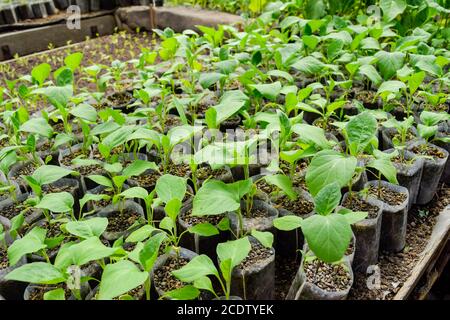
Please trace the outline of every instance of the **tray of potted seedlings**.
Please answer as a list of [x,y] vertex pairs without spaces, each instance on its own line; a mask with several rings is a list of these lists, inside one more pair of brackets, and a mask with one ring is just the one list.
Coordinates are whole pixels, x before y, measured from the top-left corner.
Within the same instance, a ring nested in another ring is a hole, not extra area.
[[[212,27],[198,26],[199,32],[176,33],[169,28],[155,31],[152,37],[121,34],[47,53],[45,60],[37,56],[0,65],[9,80],[0,80],[0,296],[7,300],[272,300],[406,299],[435,264],[445,247],[450,227],[447,207],[450,203],[448,174],[449,114],[449,63],[448,38],[441,27],[443,10],[433,7],[435,16],[414,27],[414,37],[392,22],[417,15],[417,8],[411,6],[394,12],[380,2],[383,19],[374,25],[372,16],[355,20],[346,14],[337,19],[311,17],[297,0],[284,6],[267,4],[261,17],[249,20],[244,30],[232,25]],[[77,3],[85,13],[105,9],[106,2],[74,0],[63,2],[8,2],[2,6],[2,18],[44,15]],[[144,4],[148,1],[116,1],[119,6]],[[377,278],[369,287],[369,277]]]

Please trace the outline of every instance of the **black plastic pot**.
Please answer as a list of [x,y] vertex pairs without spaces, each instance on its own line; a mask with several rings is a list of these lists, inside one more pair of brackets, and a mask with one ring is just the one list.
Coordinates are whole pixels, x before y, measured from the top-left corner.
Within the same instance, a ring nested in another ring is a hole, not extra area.
[[[355,245],[354,257],[352,265],[355,270],[365,272],[369,266],[377,264],[380,242],[382,219],[383,207],[383,203],[377,200],[369,198],[365,201],[372,206],[378,207],[378,212],[376,218],[367,218],[352,225],[352,230],[356,240]],[[343,196],[342,202],[343,204],[350,195],[351,194],[347,193]],[[359,197],[355,192],[352,196]]]
[[[300,228],[290,231],[285,231],[277,230],[277,235],[275,243],[275,247],[277,254],[282,256],[289,257],[297,257],[304,244],[304,236]],[[298,188],[297,191],[299,197],[312,203],[315,203],[312,197],[309,193],[302,189]],[[279,217],[282,217],[295,214],[288,210],[287,210],[280,206],[277,209],[279,213]],[[306,218],[314,214],[314,210],[305,215],[300,216],[303,218]],[[270,199],[273,200],[274,198]]]
[[3,16],[5,24],[15,24],[18,22],[18,18],[16,14],[15,8],[13,5],[9,5],[9,6],[3,8],[2,11]]
[[32,8],[30,4],[22,4],[24,3],[17,5],[16,9],[17,15],[17,17],[21,20],[33,19],[34,18],[34,14]]
[[[275,250],[271,248],[272,253],[269,257],[243,269],[238,266],[232,271],[231,290],[232,295],[241,297],[245,300],[272,300],[275,292]],[[257,243],[256,239],[250,236],[249,239],[251,243]]]
[[[188,233],[190,232],[184,234],[180,242],[180,246],[190,250],[199,254],[205,254],[209,256],[215,262],[217,256],[216,249],[218,244],[230,240],[231,236],[229,231],[219,231],[220,234],[208,237],[204,237],[194,234]],[[178,217],[179,231],[180,234],[186,230],[191,226],[183,219],[188,211],[192,208],[192,203],[190,202],[182,208]]]
[[33,12],[35,18],[44,18],[48,16],[45,4],[42,2],[38,2],[40,3],[35,3],[31,4],[31,5]]
[[[412,153],[408,151],[404,150],[399,152],[403,153],[403,157],[407,160],[413,162],[409,164],[392,163],[397,170],[397,179],[400,185],[408,189],[409,193],[409,199],[408,208],[411,208],[416,201],[418,194],[419,194],[420,184],[422,177],[424,159],[416,156]],[[390,153],[394,151],[394,149],[389,149],[384,152]]]
[[[446,165],[442,174],[441,178],[441,182],[447,182],[447,184],[450,180],[450,161],[447,159]],[[448,152],[450,153],[450,143],[447,142],[447,143],[439,141],[436,141],[436,145],[444,149]],[[439,133],[438,132],[437,137],[441,137],[448,136],[448,134],[443,133]]]
[[352,268],[350,262],[345,258],[342,263],[348,271],[350,278],[350,282],[348,286],[345,290],[337,291],[327,291],[308,281],[307,282],[306,276],[303,265],[304,265],[304,258],[286,297],[286,300],[345,300],[347,297],[351,288],[354,278]]
[[90,11],[93,12],[100,11],[101,7],[101,5],[100,0],[89,0],[90,7]]
[[72,195],[74,199],[74,203],[73,210],[75,215],[78,215],[80,209],[79,204],[79,200],[82,196],[83,194],[78,180],[70,178],[63,178],[47,186],[43,186],[43,190],[45,193],[47,188],[47,191],[49,187],[54,188],[60,188],[64,190],[65,187],[69,187],[71,189],[68,192]]
[[[38,290],[44,288],[49,290],[47,291],[60,288],[60,287],[51,285],[47,286],[32,284],[31,284],[27,286],[23,295],[23,299],[26,301],[30,301],[30,297],[33,292],[33,291]],[[80,293],[82,299],[84,300],[89,293],[90,293],[91,289],[88,282],[85,282],[81,284]],[[77,300],[73,294],[71,296],[66,299],[68,300]]]
[[89,0],[71,0],[71,4],[74,5],[76,5],[80,7],[81,14],[84,14],[89,12],[89,6],[90,8]]
[[[12,206],[16,206],[17,203],[20,203],[24,202],[30,195],[27,193],[22,193],[17,195],[17,202],[16,201],[15,203],[13,199],[8,199],[0,202],[0,216],[3,224],[8,228],[10,227],[10,221],[4,217],[2,215],[3,210],[8,207]],[[32,212],[26,215],[25,216],[25,223],[30,224],[31,224],[42,218],[43,213],[41,209],[32,208],[27,212]]]
[[[408,194],[406,198],[400,205],[391,205],[372,196],[368,196],[379,200],[383,203],[383,209],[381,230],[380,243],[380,249],[387,252],[400,252],[404,248],[406,241],[407,217],[408,213],[409,193],[408,189],[404,187],[395,185],[385,181],[381,181],[382,186],[394,192]],[[377,188],[379,181],[372,180],[367,183],[366,187],[372,186]]]
[[[126,230],[120,231],[105,231],[102,235],[103,238],[109,241],[114,241],[118,239],[123,236],[125,238],[132,232],[140,227],[138,225],[134,227]],[[104,217],[109,218],[114,215],[120,214],[120,210],[119,205],[110,205],[100,210],[96,213],[92,215],[88,216],[88,218],[95,217]],[[127,210],[131,210],[139,215],[144,219],[144,212],[141,206],[135,202],[126,200],[121,206],[123,211]]]
[[[254,229],[258,231],[269,231],[275,234],[276,231],[273,225],[273,220],[278,217],[278,210],[266,202],[259,200],[253,200],[253,210],[260,210],[265,212],[268,214],[264,217],[250,218],[245,217],[245,202],[241,200],[241,212],[243,212],[243,233],[250,232]],[[234,233],[237,234],[240,229],[239,216],[234,212],[230,212],[229,215],[230,221],[230,225]]]
[[111,10],[116,8],[117,6],[116,0],[101,0],[101,9],[107,10]]
[[[46,149],[48,150],[43,149],[45,150],[37,151],[38,156],[44,161],[45,161],[48,156],[51,156],[51,160],[46,164],[58,165],[58,161],[60,149],[54,150]],[[38,142],[37,146],[37,150],[38,150],[42,149],[45,144],[48,141],[44,140],[42,140]]]
[[[0,25],[2,25],[6,24],[5,20],[3,16],[3,9],[0,9]],[[1,299],[1,295],[0,297]]]
[[70,0],[54,0],[55,6],[60,10],[64,10],[68,8],[70,4]]
[[[394,145],[392,141],[393,138],[398,132],[396,128],[391,128],[381,127],[380,131],[382,140],[381,142],[382,150],[390,149],[394,147]],[[411,132],[416,136],[417,134],[417,130],[413,127],[410,128]]]
[[51,1],[47,1],[45,2],[45,6],[48,16],[56,14],[58,11],[53,1],[53,0]]
[[[158,257],[155,263],[153,268],[150,273],[152,298],[156,298],[164,296],[165,292],[155,285],[154,274],[156,271],[164,266],[169,258],[173,258],[177,256],[177,254],[173,249],[168,253],[164,254]],[[190,261],[198,255],[194,252],[184,248],[179,248],[178,252],[179,256],[186,260]]]
[[[26,283],[17,281],[5,280],[5,276],[13,270],[27,263],[26,256],[23,256],[18,262],[17,264],[12,267],[8,267],[4,269],[0,269],[0,298],[2,295],[5,299],[12,300],[20,300],[27,285]],[[5,239],[8,246],[13,243],[13,239],[7,234]]]
[[118,2],[119,6],[123,7],[132,6],[133,4],[133,0],[118,0]]
[[[18,184],[22,192],[27,192],[31,189],[25,180],[21,177],[19,173],[22,168],[32,164],[32,161],[28,160],[29,161],[20,161],[11,166],[10,170],[8,174],[8,179]],[[42,160],[41,159],[37,159],[40,163],[38,164],[42,165],[44,164]]]
[[[420,187],[419,192],[417,196],[416,203],[421,205],[429,203],[433,198],[437,190],[441,177],[443,173],[449,156],[449,152],[444,149],[434,145],[430,143],[427,144],[436,148],[444,154],[445,158],[439,158],[433,157],[432,159],[424,158],[422,175],[420,183]],[[414,147],[424,144],[424,141],[418,141],[409,145],[408,149],[412,151]]]

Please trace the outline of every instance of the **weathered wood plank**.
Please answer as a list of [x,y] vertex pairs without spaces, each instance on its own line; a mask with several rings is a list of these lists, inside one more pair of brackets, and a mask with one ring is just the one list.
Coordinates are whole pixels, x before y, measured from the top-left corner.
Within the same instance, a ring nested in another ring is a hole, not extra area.
[[422,276],[426,273],[427,269],[432,268],[445,248],[450,235],[450,206],[447,206],[437,218],[436,224],[428,243],[421,256],[418,262],[412,271],[411,275],[398,292],[393,299],[396,300],[405,300],[412,293]]

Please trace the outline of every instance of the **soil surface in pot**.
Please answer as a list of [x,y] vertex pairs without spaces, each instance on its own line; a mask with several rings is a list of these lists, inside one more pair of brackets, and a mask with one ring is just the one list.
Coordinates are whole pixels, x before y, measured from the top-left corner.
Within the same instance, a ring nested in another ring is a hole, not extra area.
[[[93,164],[95,165],[80,166],[76,168],[76,169],[80,174],[85,176],[102,172],[103,168],[99,165]],[[72,161],[76,158],[83,155],[87,158],[88,158],[86,154],[81,150],[73,152],[72,153],[62,158],[61,162],[64,166],[68,167],[72,167],[73,166]]]
[[342,203],[344,207],[353,211],[363,211],[368,213],[368,215],[365,219],[372,219],[377,217],[378,215],[379,208],[370,204],[356,196],[353,196],[352,199],[348,198]]
[[[171,162],[168,166],[167,171],[167,173],[180,177],[186,177],[191,174],[189,173],[191,172],[189,164],[182,163],[176,164]],[[160,168],[160,172],[164,172],[163,167],[161,164],[159,167]]]
[[209,166],[206,166],[198,168],[197,173],[197,179],[200,180],[205,180],[209,178],[210,177],[217,178],[223,175],[227,174],[227,170],[223,168],[218,169],[214,170]]
[[373,186],[369,186],[369,194],[370,194],[376,197],[382,201],[392,206],[399,205],[403,203],[406,200],[407,196],[405,193],[402,193],[396,192],[387,188],[383,186],[381,186],[380,191],[380,193],[378,187]]
[[13,180],[15,180],[19,179],[22,175],[27,176],[31,176],[36,169],[38,167],[33,163],[32,162],[23,166],[19,169],[16,171],[15,176],[12,177]]
[[133,97],[131,93],[125,92],[116,92],[106,98],[111,105],[114,106],[121,106],[129,104],[133,99]]
[[75,191],[76,187],[77,186],[66,185],[58,186],[50,185],[46,185],[44,186],[43,186],[42,190],[47,193],[54,193],[65,192],[72,193]]
[[134,224],[141,216],[137,213],[132,210],[126,209],[125,209],[121,212],[117,212],[114,214],[109,216],[108,218],[108,222],[107,231],[110,232],[120,232],[126,230]]
[[154,276],[154,283],[155,287],[156,287],[164,292],[167,292],[172,290],[179,289],[185,285],[185,284],[172,275],[172,271],[178,270],[179,269],[186,265],[189,261],[181,257],[175,258],[170,257],[162,267],[155,271]]
[[147,188],[155,187],[156,185],[157,180],[161,177],[161,174],[156,171],[152,171],[152,172],[148,174],[144,174],[139,176],[132,177],[132,180],[136,181],[137,184],[142,187]]
[[110,197],[107,199],[102,199],[97,201],[93,201],[94,206],[98,208],[104,208],[111,204],[112,204],[112,198],[114,194],[115,193],[111,190],[104,190],[100,193],[103,195],[106,195]]
[[293,213],[298,216],[303,216],[308,214],[312,212],[314,208],[314,204],[311,202],[307,200],[303,199],[299,197],[295,200],[291,200],[287,195],[283,195],[283,196],[273,200],[275,209],[280,207],[285,209]]
[[412,148],[412,152],[418,155],[430,156],[435,158],[439,158],[441,159],[445,158],[445,154],[437,148],[434,147],[429,145],[421,144],[423,145],[416,146]]
[[263,179],[259,181],[256,184],[257,189],[258,189],[266,193],[266,194],[270,194],[276,191],[277,189],[277,187],[273,185],[269,184]]
[[[355,273],[355,281],[347,299],[362,300],[388,300],[393,298],[410,276],[413,269],[419,261],[423,252],[427,245],[437,219],[436,218],[444,208],[450,204],[450,189],[448,185],[444,185],[429,204],[422,206],[413,206],[408,215],[408,222],[405,248],[402,252],[389,254],[381,252],[378,265],[380,271],[381,281],[380,287],[369,290],[366,282],[368,277],[373,275],[373,273],[367,275],[364,273]],[[414,299],[414,291],[411,298]]]
[[245,269],[250,268],[257,263],[266,259],[270,258],[274,253],[273,249],[264,247],[262,244],[257,241],[253,242],[251,242],[251,249],[248,255],[237,267],[237,268],[241,269]]
[[[25,208],[25,207],[21,205],[24,203],[12,203],[12,204],[6,207],[4,207],[0,213],[0,215],[10,220],[21,213]],[[24,216],[25,218],[29,216],[33,211],[31,210],[27,210],[26,212],[25,210]]]
[[67,300],[71,297],[72,293],[65,285],[55,285],[50,287],[48,286],[44,286],[36,287],[31,291],[29,296],[29,300],[37,301],[38,300],[44,300],[44,294],[49,291],[59,288],[63,288],[65,293],[65,299]]
[[314,259],[313,261],[305,261],[304,266],[307,281],[314,284],[320,288],[327,291],[332,292],[341,291],[347,289],[351,281],[350,274],[342,264],[331,264],[323,262],[318,259]]
[[5,269],[9,267],[9,261],[7,253],[7,250],[4,249],[6,248],[0,247],[0,270]]
[[221,215],[201,216],[192,216],[192,209],[190,209],[181,217],[183,221],[184,221],[190,226],[194,226],[201,223],[209,223],[213,225],[217,225],[225,216],[226,215]]

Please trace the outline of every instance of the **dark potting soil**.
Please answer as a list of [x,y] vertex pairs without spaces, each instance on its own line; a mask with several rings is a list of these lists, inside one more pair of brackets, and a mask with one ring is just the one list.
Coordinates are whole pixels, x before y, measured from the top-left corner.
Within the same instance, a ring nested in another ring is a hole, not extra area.
[[36,165],[35,164],[31,162],[23,166],[18,170],[16,171],[15,176],[11,179],[15,180],[19,179],[19,177],[23,175],[30,176],[31,176],[36,169]]
[[45,142],[41,144],[36,147],[36,150],[42,152],[46,151],[50,151],[52,147],[53,146],[51,142],[47,140],[46,142],[45,140]]
[[349,273],[347,269],[341,264],[331,264],[323,262],[318,259],[314,259],[313,261],[305,261],[304,268],[307,280],[322,289],[331,292],[341,291],[347,289],[350,283],[351,278]]
[[285,209],[293,213],[298,216],[303,216],[308,214],[312,212],[314,208],[314,204],[311,202],[307,200],[300,198],[300,197],[295,200],[291,200],[288,196],[284,195],[274,200],[275,206],[276,208],[280,207]]
[[273,255],[275,254],[273,249],[264,247],[262,244],[257,241],[255,242],[251,242],[251,249],[248,255],[237,267],[241,269],[246,269],[251,267],[259,262],[269,258]]
[[[93,164],[95,165],[80,166],[75,169],[82,175],[85,176],[93,174],[98,174],[102,172],[103,168],[99,165]],[[84,151],[80,150],[79,151],[73,152],[70,154],[62,158],[61,162],[64,166],[68,167],[72,167],[72,161],[76,158],[80,156],[85,156],[85,158],[89,158],[88,157]]]
[[[171,162],[168,166],[167,171],[167,173],[180,177],[186,177],[191,174],[189,173],[191,172],[190,167],[188,164],[182,163],[176,164]],[[162,172],[164,171],[162,165],[160,165],[160,171]]]
[[148,188],[155,187],[157,181],[161,175],[161,174],[156,171],[153,171],[149,174],[144,174],[139,176],[133,177],[133,181],[134,179],[139,185],[139,186]]
[[[123,295],[128,295],[132,297],[136,300],[138,300],[142,297],[140,295],[144,287],[143,285],[139,285],[139,286],[129,291],[125,294]],[[120,298],[121,297],[117,297],[112,300],[119,300]]]
[[342,203],[344,207],[353,211],[361,211],[369,213],[366,219],[373,219],[377,217],[378,215],[379,208],[375,206],[371,205],[356,195],[353,195],[352,199],[348,198]]
[[382,186],[381,186],[380,191],[379,193],[379,188],[374,186],[370,186],[369,189],[369,193],[384,202],[392,206],[401,204],[406,200],[407,196],[405,193],[399,193]]
[[98,208],[104,208],[111,204],[112,204],[112,197],[114,196],[114,192],[111,190],[104,190],[100,193],[103,195],[106,195],[110,197],[106,199],[102,199],[97,201],[93,201],[94,206]]
[[184,286],[185,284],[172,275],[172,271],[178,270],[179,269],[186,265],[189,261],[181,257],[176,258],[169,258],[164,265],[154,272],[154,285],[159,289],[166,292],[173,290],[178,289]]
[[227,170],[223,168],[218,169],[214,170],[210,167],[209,166],[206,166],[198,168],[197,173],[197,179],[201,180],[205,180],[209,178],[210,177],[214,177],[216,178],[221,176],[225,174],[227,174]]
[[120,106],[129,104],[133,98],[132,94],[128,92],[116,92],[106,98],[111,105],[114,106]]
[[[1,210],[0,215],[10,220],[21,213],[25,208],[26,207],[22,204],[24,203],[14,203],[6,207],[4,207],[2,211]],[[24,214],[24,218],[25,217],[29,216],[32,212],[32,210],[26,210]]]
[[438,149],[430,145],[429,145],[421,144],[423,145],[416,146],[412,148],[412,152],[418,155],[430,156],[435,158],[439,158],[441,159],[445,158],[445,154]]
[[8,257],[7,252],[3,246],[3,244],[0,244],[1,245],[0,250],[0,270],[5,269],[9,267],[9,261]]
[[413,269],[419,261],[428,242],[436,222],[436,218],[450,203],[450,189],[448,185],[445,185],[438,190],[437,194],[429,204],[422,206],[414,205],[408,215],[408,222],[406,238],[406,245],[403,251],[389,254],[384,252],[380,253],[379,262],[377,266],[380,272],[380,286],[370,289],[367,286],[368,277],[373,276],[373,272],[369,274],[355,272],[355,278],[353,286],[350,291],[348,299],[359,300],[387,300],[392,299],[401,288],[410,276]]
[[277,189],[277,187],[273,185],[269,184],[264,180],[261,180],[256,183],[257,189],[258,189],[266,193],[266,194],[270,194],[276,191]]
[[63,288],[65,293],[65,298],[66,300],[70,298],[72,294],[70,290],[65,286],[67,285],[59,284],[58,285],[48,286],[42,286],[36,287],[31,291],[29,296],[29,300],[35,301],[44,300],[44,294],[49,291],[60,288]]
[[138,213],[134,212],[135,211],[125,209],[121,212],[117,212],[113,215],[108,216],[108,224],[107,231],[110,232],[119,232],[127,230],[130,227],[141,217]]
[[275,270],[276,268],[275,277],[275,300],[283,300],[285,299],[297,272],[300,265],[300,259],[296,259],[293,257],[286,257],[277,254],[275,260]]
[[182,220],[186,222],[189,226],[194,226],[201,223],[209,223],[213,225],[217,225],[225,216],[224,214],[219,215],[203,216],[192,216],[192,209],[190,209],[182,216]]
[[47,193],[52,193],[67,192],[72,194],[75,191],[76,187],[74,186],[68,185],[56,186],[50,185],[46,185],[44,186],[43,186],[42,190]]

